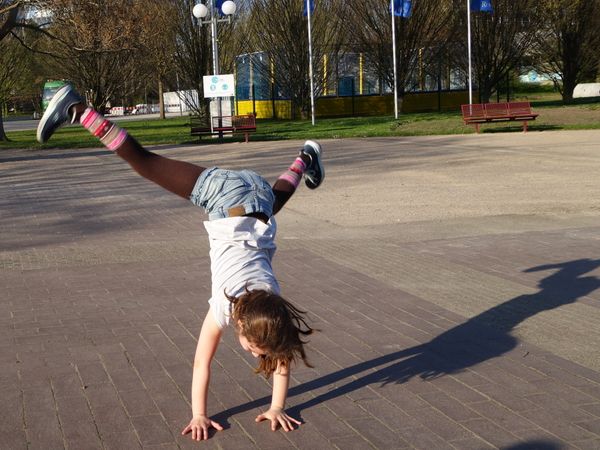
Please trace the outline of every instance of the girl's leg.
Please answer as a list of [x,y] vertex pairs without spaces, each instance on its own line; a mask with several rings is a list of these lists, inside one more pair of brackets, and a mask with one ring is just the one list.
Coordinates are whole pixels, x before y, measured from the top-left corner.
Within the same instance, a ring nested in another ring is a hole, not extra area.
[[277,214],[294,193],[297,188],[309,162],[310,162],[309,158],[301,152],[300,154],[288,169],[282,174],[279,177],[272,187],[275,198],[273,209],[273,215]]
[[127,162],[141,176],[182,197],[188,199],[199,176],[205,168],[193,164],[164,157],[153,153],[145,149],[136,140],[115,124],[107,120],[99,113],[80,103],[73,106],[76,119],[80,121],[84,127],[101,140],[106,147],[113,151]]
[[285,172],[281,174],[273,186],[273,190],[275,197],[273,209],[273,215],[280,211],[285,204],[291,197],[297,188],[303,175],[306,177],[306,185],[311,189],[316,189],[322,182],[325,174],[321,159],[322,150],[318,143],[309,140],[305,142],[304,146],[297,158]]

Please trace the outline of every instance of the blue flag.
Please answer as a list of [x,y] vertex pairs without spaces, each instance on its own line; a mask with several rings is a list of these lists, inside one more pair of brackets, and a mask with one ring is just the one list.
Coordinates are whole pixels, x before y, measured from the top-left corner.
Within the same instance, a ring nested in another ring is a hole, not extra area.
[[471,11],[476,12],[480,12],[493,13],[493,8],[491,0],[470,0],[470,5]]
[[224,16],[224,14],[222,11],[222,4],[227,0],[216,0],[215,5],[215,7],[217,11],[220,16]]
[[390,5],[390,9],[393,14],[400,17],[407,18],[411,17],[412,7],[412,0],[391,0]]
[[303,0],[303,14],[306,18],[308,16],[307,5],[307,1],[310,5],[310,11],[312,16],[313,11],[314,13],[315,5],[314,0]]

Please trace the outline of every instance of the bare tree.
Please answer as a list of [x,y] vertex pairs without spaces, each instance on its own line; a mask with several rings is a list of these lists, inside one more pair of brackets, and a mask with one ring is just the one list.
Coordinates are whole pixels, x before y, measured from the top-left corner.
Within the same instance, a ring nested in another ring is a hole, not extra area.
[[536,57],[538,70],[551,78],[562,94],[563,102],[568,103],[572,102],[574,89],[578,83],[586,81],[595,81],[598,67],[598,51],[600,47],[600,3],[596,0],[589,1],[577,0],[548,0],[539,4],[543,19],[544,26],[536,33],[537,45]]
[[140,18],[140,25],[144,32],[141,38],[141,52],[140,63],[146,73],[151,75],[157,83],[160,108],[160,118],[165,119],[165,110],[163,98],[163,88],[166,76],[172,69],[175,58],[176,27],[175,20],[177,10],[175,2],[160,0],[147,0],[145,7],[146,14]]
[[234,73],[235,69],[235,63],[237,56],[246,51],[248,43],[251,39],[251,34],[252,30],[248,27],[249,23],[249,19],[251,11],[247,0],[236,0],[237,10],[235,15],[229,23],[225,22],[220,24],[218,32],[219,52],[220,68],[222,73]]
[[193,16],[192,11],[195,4],[195,0],[176,0],[176,28],[175,66],[186,89],[195,90],[198,94],[197,98],[191,97],[184,98],[190,108],[199,116],[204,118],[208,117],[208,104],[203,97],[203,76],[210,73],[211,61],[211,43],[209,34]]
[[[410,18],[396,17],[397,78],[400,106],[406,90],[412,90],[419,81],[418,70],[423,63],[422,58],[424,54],[430,59],[436,59],[445,51],[447,43],[452,40],[453,34],[451,1],[445,0],[421,0],[413,2]],[[351,45],[357,51],[363,53],[368,64],[388,86],[393,87],[392,20],[391,22],[390,0],[351,0],[349,20],[345,23],[351,28]]]
[[[251,10],[246,24],[248,37],[247,52],[266,52],[271,63],[261,66],[263,70],[268,72],[262,76],[273,77],[283,93],[292,100],[292,115],[299,108],[303,118],[307,118],[310,108],[309,52],[307,18],[303,14],[305,0],[253,0]],[[314,73],[314,80],[322,79],[324,67],[320,62],[326,54],[333,59],[340,57],[344,38],[342,23],[345,16],[345,2],[338,0],[323,0],[316,3],[316,7],[312,15],[312,30]],[[319,95],[324,87],[318,82],[315,86],[315,95]]]
[[7,141],[8,139],[4,129],[3,120],[3,105],[14,81],[14,71],[17,65],[13,64],[14,56],[5,48],[8,44],[2,42],[12,31],[18,25],[18,19],[22,6],[21,2],[8,0],[0,0],[0,141]]
[[[513,71],[518,68],[524,57],[533,50],[535,39],[535,33],[540,24],[540,16],[537,11],[536,6],[542,3],[537,0],[492,0],[493,13],[480,12],[471,14],[473,61],[474,74],[479,86],[481,102],[488,102],[494,90]],[[456,1],[456,19],[464,33],[462,43],[462,64],[466,69],[467,61],[466,11],[464,12],[463,1]]]
[[77,85],[94,107],[101,108],[112,98],[128,95],[137,90],[141,84],[140,67],[136,60],[143,46],[142,39],[146,31],[141,25],[147,13],[143,0],[133,0],[126,2],[118,0],[89,0],[85,1],[71,0],[50,0],[45,4],[52,14],[52,23],[49,31],[53,36],[48,50],[54,57],[53,69],[57,77],[68,79]]
[[[10,92],[16,81],[15,75],[21,71],[23,60],[16,55],[20,54],[14,46],[15,42],[5,43],[7,37],[17,38],[14,30],[28,28],[35,30],[39,30],[39,26],[29,21],[24,18],[24,13],[28,7],[34,7],[38,2],[33,0],[0,0],[0,105],[9,91]],[[8,140],[3,125],[2,108],[0,106],[0,141]]]
[[21,57],[24,50],[15,39],[9,36],[0,41],[0,142],[9,140],[5,133],[3,125],[2,116],[3,106],[9,97],[13,95],[13,90],[18,83],[18,81],[25,68],[25,59]]

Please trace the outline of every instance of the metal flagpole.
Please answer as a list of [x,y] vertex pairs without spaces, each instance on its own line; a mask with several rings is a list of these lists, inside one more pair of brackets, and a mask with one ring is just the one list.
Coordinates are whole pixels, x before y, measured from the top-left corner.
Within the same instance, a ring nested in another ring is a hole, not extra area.
[[309,53],[309,74],[310,80],[311,102],[311,107],[312,125],[315,126],[315,106],[314,91],[313,68],[313,59],[312,46],[311,23],[311,9],[310,0],[306,0],[306,4],[308,24],[308,31]]
[[392,30],[393,52],[393,71],[394,93],[394,103],[395,119],[398,119],[399,112],[398,109],[398,98],[397,75],[397,62],[396,37],[395,14],[395,9],[394,0],[391,0],[390,5],[391,5],[392,25]]
[[467,5],[468,35],[468,80],[469,100],[469,104],[473,104],[472,95],[472,60],[471,37],[471,17],[470,0],[466,0]]
[[210,10],[211,18],[211,38],[212,46],[213,68],[213,75],[219,75],[218,49],[218,45],[217,42],[218,38],[217,27],[217,16],[218,12],[215,6],[215,0],[211,1],[211,12]]

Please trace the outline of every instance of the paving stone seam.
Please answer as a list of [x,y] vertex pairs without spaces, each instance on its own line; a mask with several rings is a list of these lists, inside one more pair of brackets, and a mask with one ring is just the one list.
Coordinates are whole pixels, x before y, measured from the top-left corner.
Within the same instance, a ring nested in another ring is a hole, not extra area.
[[[134,362],[129,355],[127,348],[120,342],[120,345],[123,350],[123,353],[130,367],[136,374],[139,380],[140,385],[148,392],[148,387],[145,383]],[[131,415],[123,400],[122,396],[119,394],[119,390],[112,377],[103,356],[99,355],[101,363],[102,364],[119,399],[121,405],[131,419]],[[150,394],[150,399],[156,408],[168,429],[173,441],[176,441],[176,437],[169,426],[167,421],[159,406]],[[134,424],[131,423],[132,427],[141,447],[143,447],[143,440]],[[143,339],[143,335],[139,334],[140,338]],[[177,386],[175,382],[175,386]]]
[[[85,400],[88,410],[97,434],[98,439],[103,443],[102,434],[98,426],[98,422],[89,398],[86,394],[84,389],[83,396]],[[75,368],[76,372],[79,377],[80,384],[85,387],[85,383],[77,365],[75,363]],[[141,447],[141,441],[136,433],[137,439]]]

